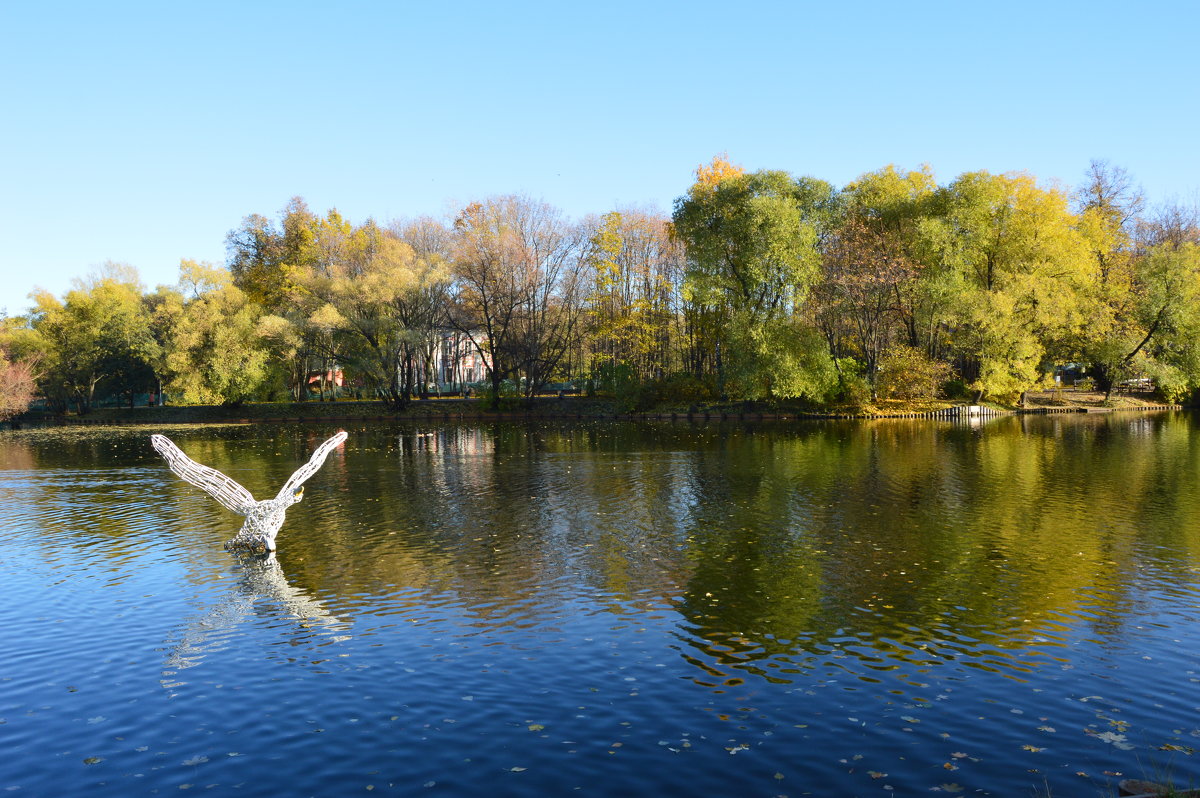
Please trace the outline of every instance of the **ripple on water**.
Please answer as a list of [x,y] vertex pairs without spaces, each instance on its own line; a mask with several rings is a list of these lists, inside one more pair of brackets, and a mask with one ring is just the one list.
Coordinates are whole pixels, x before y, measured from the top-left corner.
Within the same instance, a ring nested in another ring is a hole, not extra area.
[[[425,783],[458,792],[625,794],[746,794],[955,792],[1076,794],[1144,764],[1170,763],[1186,778],[1196,771],[1184,749],[1196,740],[1197,539],[1181,520],[1196,517],[1191,427],[1164,422],[1135,430],[1086,419],[1064,424],[1001,424],[973,431],[942,425],[811,425],[766,433],[744,426],[386,427],[354,429],[345,449],[312,480],[281,532],[277,558],[242,562],[220,550],[240,521],[166,471],[135,435],[67,440],[67,456],[36,442],[0,458],[0,498],[14,508],[0,539],[0,567],[8,598],[0,619],[13,651],[0,682],[0,727],[17,754],[0,764],[2,784],[116,795],[204,787],[244,791],[285,782],[298,793],[423,790]],[[279,483],[325,429],[245,428],[179,437],[261,491]]]

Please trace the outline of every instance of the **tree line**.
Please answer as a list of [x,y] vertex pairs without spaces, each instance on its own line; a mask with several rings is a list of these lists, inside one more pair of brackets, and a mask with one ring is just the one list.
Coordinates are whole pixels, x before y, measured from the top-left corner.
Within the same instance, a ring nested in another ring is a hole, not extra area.
[[15,386],[19,370],[53,408],[87,413],[98,396],[164,392],[179,403],[226,403],[306,397],[314,380],[323,396],[336,367],[365,395],[398,407],[438,389],[439,348],[471,352],[490,365],[485,388],[494,403],[506,392],[531,397],[563,381],[612,394],[629,410],[663,401],[798,399],[820,405],[942,395],[1013,402],[1066,363],[1087,371],[1103,391],[1133,377],[1148,377],[1166,400],[1188,398],[1200,385],[1200,218],[1196,207],[1178,203],[1150,208],[1126,170],[1094,160],[1076,190],[1041,185],[1026,173],[968,172],[941,186],[928,168],[906,172],[889,165],[839,188],[819,179],[769,170],[747,172],[720,155],[701,167],[670,215],[631,208],[572,221],[547,203],[520,196],[498,196],[471,203],[451,218],[352,223],[333,209],[321,215],[294,198],[275,219],[252,214],[227,236],[224,266],[183,260],[177,284],[147,291],[131,268],[110,263],[61,297],[36,291],[31,313],[0,320],[0,380]]

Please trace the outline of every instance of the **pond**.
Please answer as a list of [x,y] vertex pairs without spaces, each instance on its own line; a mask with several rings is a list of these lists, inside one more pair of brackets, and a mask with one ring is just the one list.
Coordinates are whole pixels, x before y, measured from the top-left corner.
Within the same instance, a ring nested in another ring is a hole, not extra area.
[[282,425],[32,430],[0,434],[0,651],[0,789],[18,795],[289,794],[567,795],[1102,795],[1123,778],[1171,779],[1178,787],[1200,784],[1200,518],[1200,427],[1193,415],[1165,413],[1000,418],[980,426],[913,420],[752,424],[354,425],[286,517],[275,557],[239,559],[221,549],[241,519],[171,473],[147,442],[152,431],[268,498],[337,426]]

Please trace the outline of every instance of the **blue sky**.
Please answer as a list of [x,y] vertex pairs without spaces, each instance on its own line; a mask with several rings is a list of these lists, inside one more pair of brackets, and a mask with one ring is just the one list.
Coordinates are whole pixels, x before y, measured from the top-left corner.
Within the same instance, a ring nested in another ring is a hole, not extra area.
[[317,212],[336,207],[353,221],[449,213],[468,202],[493,194],[522,193],[545,200],[573,218],[632,205],[667,211],[689,184],[695,167],[721,151],[749,169],[781,169],[841,183],[890,163],[910,169],[929,162],[941,183],[969,170],[1027,170],[1043,181],[1078,182],[1092,157],[1128,168],[1153,202],[1194,198],[1200,186],[1199,2],[753,2],[423,2],[0,2],[0,308],[21,313],[35,285],[59,295],[107,259],[137,266],[147,286],[175,282],[181,257],[223,263],[225,234],[251,212],[275,217],[291,196],[302,195]]

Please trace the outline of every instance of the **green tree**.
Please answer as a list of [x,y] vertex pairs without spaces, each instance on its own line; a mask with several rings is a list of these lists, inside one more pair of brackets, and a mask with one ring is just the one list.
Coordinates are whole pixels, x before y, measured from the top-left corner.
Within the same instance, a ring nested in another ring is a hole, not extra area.
[[1096,279],[1095,261],[1061,190],[1040,188],[1027,174],[994,175],[978,172],[964,174],[940,192],[937,222],[926,227],[927,242],[939,258],[933,275],[950,301],[948,334],[959,359],[959,370],[980,397],[988,395],[1012,400],[1037,382],[1047,361],[1069,351],[1084,319],[1084,289]]
[[712,360],[719,381],[730,394],[745,398],[819,395],[833,369],[828,357],[801,349],[821,340],[806,331],[801,315],[810,290],[819,277],[818,241],[826,234],[837,202],[831,186],[810,178],[796,179],[783,172],[766,171],[713,178],[702,168],[687,195],[675,200],[674,227],[686,247],[688,262],[685,297],[701,311],[696,316],[715,327]]
[[277,312],[293,299],[296,278],[310,267],[313,256],[314,227],[318,222],[301,197],[293,197],[281,213],[278,227],[265,217],[257,214],[247,216],[239,227],[226,236],[227,264],[235,285],[251,300],[271,312]]
[[1107,398],[1122,380],[1141,375],[1151,376],[1167,400],[1180,401],[1200,386],[1200,297],[1200,245],[1185,241],[1178,246],[1166,241],[1135,259],[1130,287],[1120,310],[1104,331],[1106,335],[1093,337],[1091,352],[1095,369],[1102,379]]
[[86,280],[78,280],[62,301],[45,291],[35,293],[31,325],[43,341],[45,358],[40,365],[40,386],[46,397],[62,409],[72,404],[80,414],[90,412],[99,386],[106,380],[113,390],[128,391],[148,386],[154,380],[149,365],[156,353],[156,343],[150,331],[148,314],[142,300],[142,288],[133,268],[108,262],[97,274]]
[[1079,348],[1081,358],[1088,362],[1098,387],[1110,395],[1115,383],[1128,376],[1134,360],[1143,347],[1130,340],[1140,338],[1142,281],[1138,273],[1145,264],[1137,248],[1137,234],[1144,202],[1125,170],[1102,161],[1092,161],[1083,184],[1074,195],[1079,215],[1079,229],[1091,248],[1098,267],[1098,279],[1088,286],[1090,306],[1088,323],[1081,332]]
[[270,375],[266,343],[258,333],[258,323],[263,310],[233,283],[232,274],[208,263],[183,260],[180,267],[180,283],[192,296],[179,308],[173,308],[167,302],[159,319],[173,315],[165,364],[167,391],[184,403],[239,405],[257,396]]

